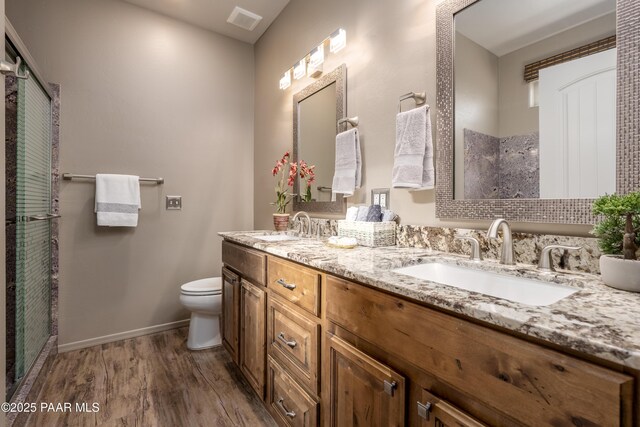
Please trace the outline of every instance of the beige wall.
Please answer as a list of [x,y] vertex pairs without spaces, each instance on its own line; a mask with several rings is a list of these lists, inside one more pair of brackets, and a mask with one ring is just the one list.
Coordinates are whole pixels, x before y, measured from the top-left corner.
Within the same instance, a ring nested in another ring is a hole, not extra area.
[[[286,91],[279,90],[278,82],[283,72],[339,26],[347,31],[348,46],[343,50],[327,57],[324,70],[328,72],[342,63],[347,64],[347,113],[359,116],[363,158],[363,187],[350,199],[349,204],[369,202],[371,188],[390,187],[395,133],[395,117],[399,95],[409,91],[427,91],[427,102],[433,107],[432,120],[435,128],[436,63],[435,16],[436,0],[408,0],[400,2],[388,0],[354,0],[347,2],[336,0],[316,1],[292,0],[255,46],[256,75],[254,208],[256,228],[272,228],[271,218],[274,181],[270,175],[271,166],[283,151],[292,148],[292,95],[313,81],[310,77],[297,81]],[[391,190],[391,207],[401,216],[403,224],[443,225],[485,228],[489,222],[441,221],[435,218],[434,191],[409,192],[401,189]],[[514,224],[515,230],[552,232],[562,234],[586,234],[590,227],[541,224]]]
[[468,129],[497,137],[498,131],[498,76],[498,57],[460,33],[456,32],[455,41],[456,54],[454,59],[455,79],[455,157],[455,187],[454,194],[456,199],[464,199],[464,129]]
[[[253,220],[253,47],[118,1],[106,0],[8,0],[7,14],[49,80],[61,84],[61,172],[94,174],[98,172],[130,173],[142,176],[163,176],[167,182],[162,186],[143,185],[139,225],[136,229],[95,227],[93,183],[64,181],[61,186],[60,275],[60,344],[69,343],[188,318],[188,314],[179,303],[179,286],[186,281],[221,274],[220,243],[216,231],[251,228]],[[183,211],[165,211],[163,198],[168,194],[183,195]]]
[[495,136],[502,137],[527,134],[539,130],[538,108],[528,108],[528,86],[523,77],[524,67],[528,64],[581,46],[615,34],[616,22],[615,14],[609,14],[525,47],[510,53],[499,58],[499,132]]

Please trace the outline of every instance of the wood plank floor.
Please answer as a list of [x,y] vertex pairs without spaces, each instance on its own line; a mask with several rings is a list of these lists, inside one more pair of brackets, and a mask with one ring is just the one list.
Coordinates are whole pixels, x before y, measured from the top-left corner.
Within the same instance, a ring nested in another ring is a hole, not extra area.
[[[187,329],[183,328],[147,336],[111,343],[58,355],[44,384],[38,402],[58,403],[71,402],[74,407],[74,413],[37,412],[31,415],[26,422],[26,426],[168,426],[275,426],[274,422],[230,358],[222,347],[192,352],[186,348]],[[100,403],[99,413],[75,413],[75,403]]]

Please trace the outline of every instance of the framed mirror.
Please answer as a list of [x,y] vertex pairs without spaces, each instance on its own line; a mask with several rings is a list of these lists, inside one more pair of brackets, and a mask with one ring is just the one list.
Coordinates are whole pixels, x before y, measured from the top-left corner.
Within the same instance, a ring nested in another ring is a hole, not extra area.
[[614,192],[625,193],[640,188],[640,124],[639,109],[640,65],[632,60],[640,38],[640,30],[632,19],[639,6],[632,0],[445,0],[437,8],[437,73],[438,135],[437,148],[436,213],[439,218],[472,219],[490,219],[501,217],[515,221],[584,224],[594,223],[590,205],[596,197]]
[[335,139],[337,132],[337,121],[346,115],[346,64],[339,67],[325,75],[293,96],[293,161],[297,162],[303,159],[309,166],[314,165],[315,181],[310,185],[311,201],[303,201],[302,195],[307,191],[307,182],[299,177],[294,184],[294,192],[297,196],[293,199],[293,210],[317,213],[345,214],[346,210],[346,200],[339,193],[335,201],[331,201],[332,195],[331,188],[333,179],[335,162]]

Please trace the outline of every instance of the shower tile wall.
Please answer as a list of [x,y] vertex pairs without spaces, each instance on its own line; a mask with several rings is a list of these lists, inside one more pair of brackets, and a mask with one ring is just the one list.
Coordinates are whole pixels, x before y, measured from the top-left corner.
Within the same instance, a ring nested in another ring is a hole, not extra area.
[[499,138],[465,128],[464,133],[464,180],[465,186],[464,199],[496,199],[539,198],[539,134],[535,132],[530,134]]
[[[14,218],[16,214],[16,190],[17,168],[17,92],[18,86],[16,78],[8,75],[5,79],[5,162],[6,176],[5,180],[6,188],[6,218]],[[16,272],[15,268],[16,262],[16,224],[10,224],[5,227],[6,237],[6,365],[7,372],[6,379],[6,389],[9,390],[13,386],[15,378],[16,336]]]

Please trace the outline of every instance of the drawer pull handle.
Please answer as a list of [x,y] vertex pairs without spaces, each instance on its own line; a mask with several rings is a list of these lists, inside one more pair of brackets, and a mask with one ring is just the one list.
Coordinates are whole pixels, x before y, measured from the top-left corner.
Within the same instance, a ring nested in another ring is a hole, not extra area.
[[276,404],[284,414],[286,416],[290,418],[294,418],[296,415],[297,414],[293,411],[288,411],[284,405],[284,400],[285,399],[281,398],[276,402]]
[[292,340],[288,341],[285,336],[283,331],[278,334],[278,339],[288,346],[293,349],[294,348],[297,346],[297,342],[294,340]]
[[417,402],[418,412],[418,416],[428,421],[429,421],[430,417],[430,413],[432,408],[432,403],[430,402],[425,403],[427,404],[420,403],[422,402]]
[[296,288],[296,285],[287,283],[283,278],[276,280],[276,283],[280,285],[289,290],[292,290]]

